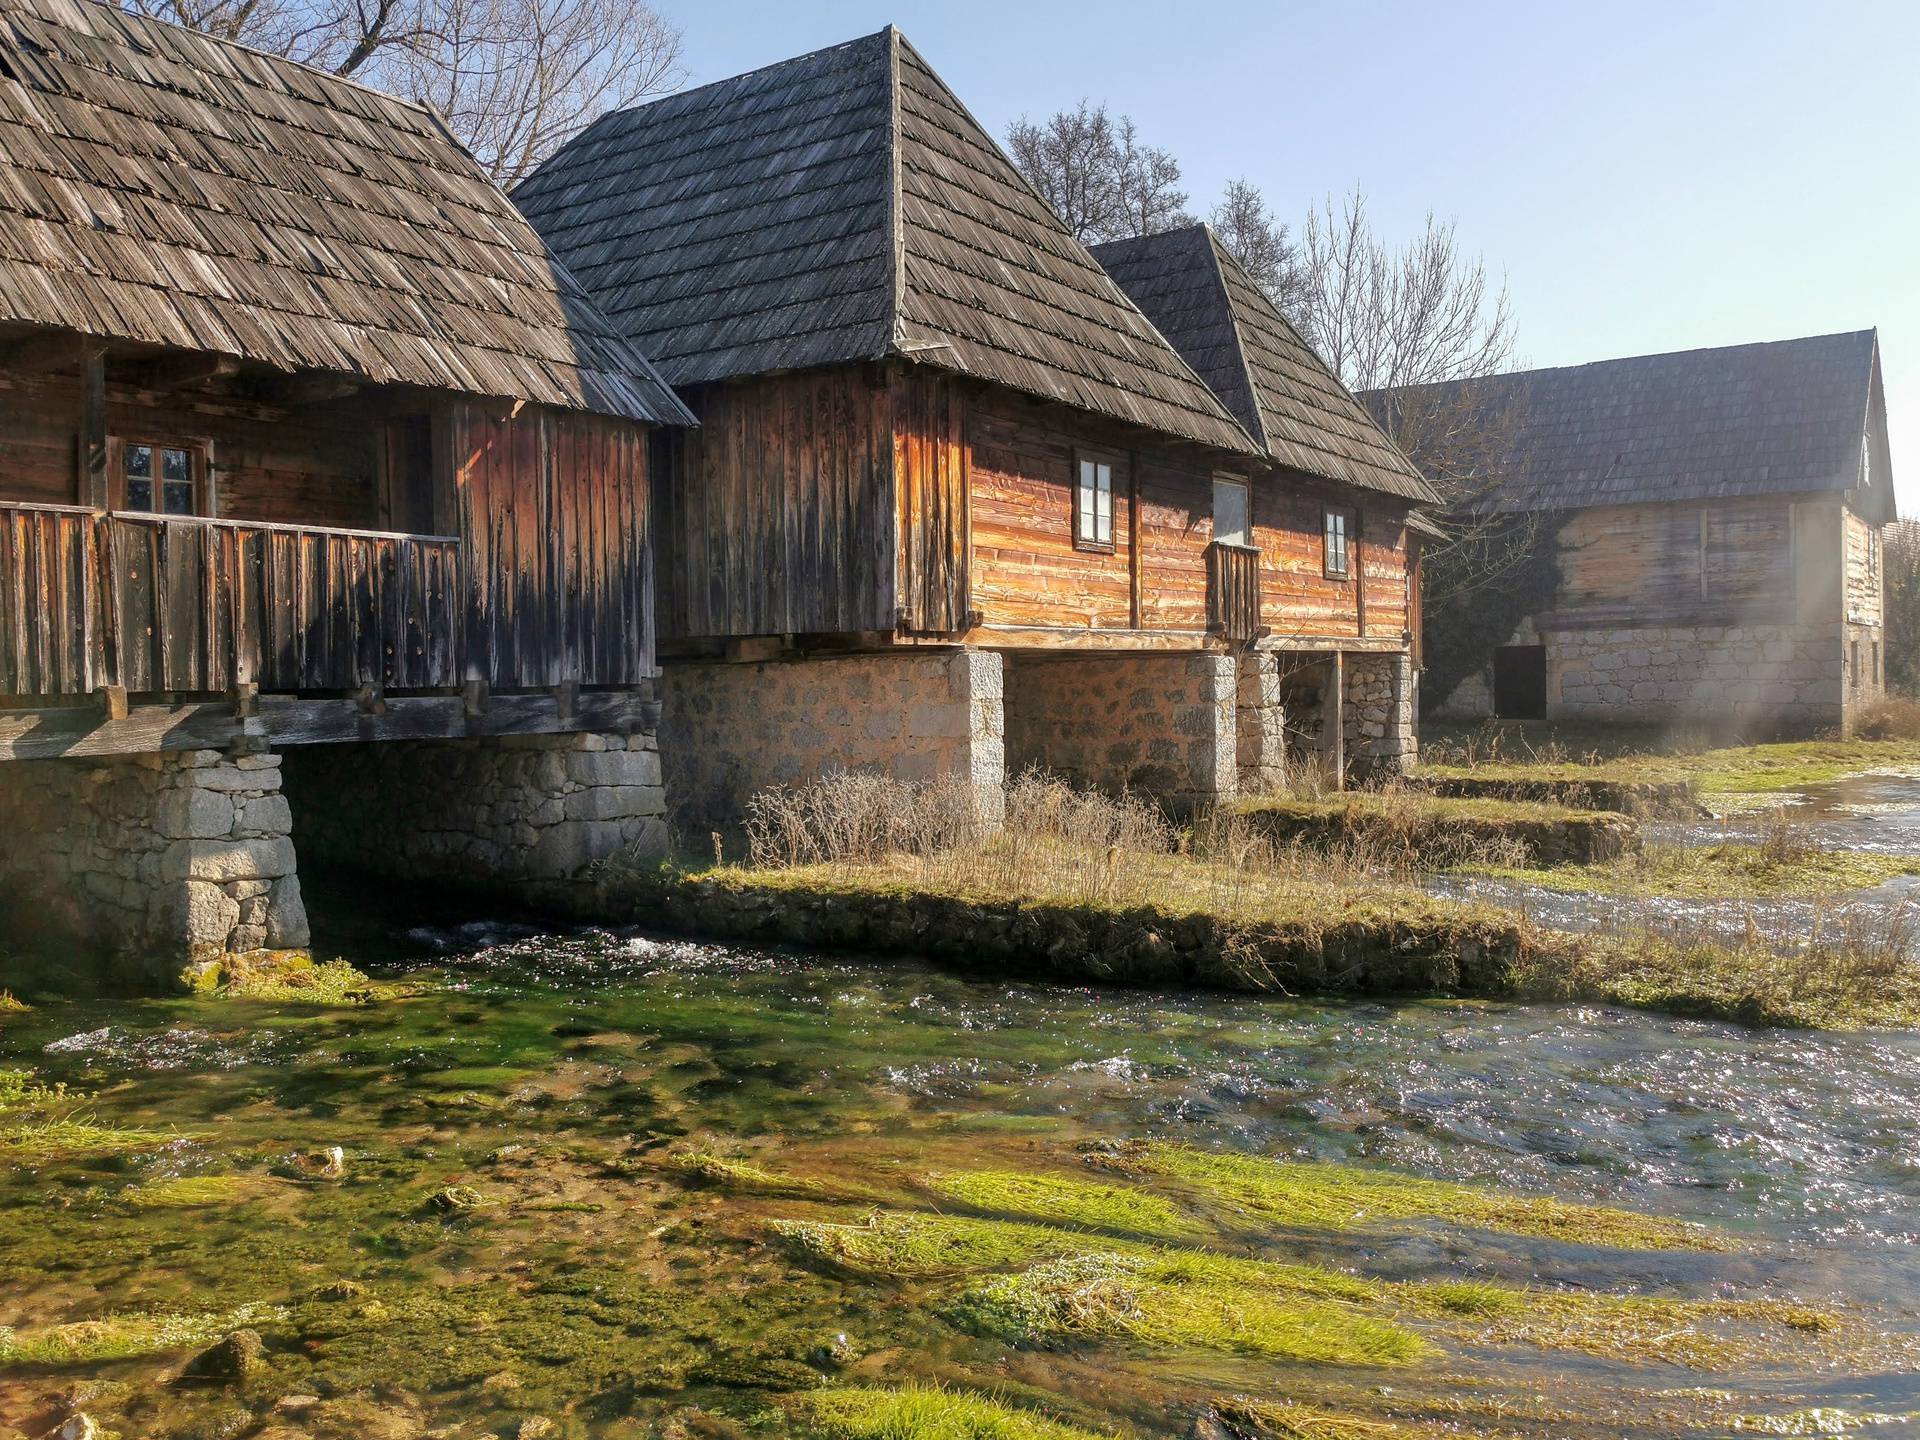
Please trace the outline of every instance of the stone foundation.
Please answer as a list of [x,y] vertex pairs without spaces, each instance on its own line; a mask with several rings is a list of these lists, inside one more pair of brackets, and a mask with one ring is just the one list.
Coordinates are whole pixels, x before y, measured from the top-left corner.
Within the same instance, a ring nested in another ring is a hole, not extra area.
[[279,756],[267,753],[233,758],[214,751],[185,751],[95,760],[20,761],[0,765],[0,891],[7,895],[8,930],[74,940],[91,953],[132,961],[142,980],[171,979],[186,961],[265,948],[301,949],[309,940]]
[[1007,656],[1006,706],[1007,766],[1012,772],[1034,765],[1084,785],[1110,790],[1125,788],[1157,799],[1178,814],[1234,798],[1238,788],[1237,726],[1239,685],[1235,657],[1216,654],[1139,654],[1120,652],[1087,655],[1023,654]]
[[311,862],[442,884],[504,886],[538,902],[603,859],[626,850],[644,858],[665,855],[668,845],[660,758],[652,732],[630,735],[585,733],[307,747],[289,755],[287,769],[301,851]]
[[1286,754],[1285,714],[1278,657],[1273,654],[1246,650],[1237,656],[1236,730],[1238,789],[1242,796],[1267,795],[1285,788]]
[[[1529,621],[1509,643],[1546,646],[1548,719],[1598,722],[1685,724],[1763,735],[1800,735],[1846,730],[1859,709],[1882,697],[1872,646],[1884,637],[1877,626],[1765,624],[1639,626],[1600,630],[1535,630]],[[1491,661],[1488,666],[1463,678],[1435,709],[1436,716],[1464,719],[1493,715]],[[1856,677],[1850,660],[1857,640],[1861,663]]]
[[1386,654],[1349,654],[1344,657],[1344,696],[1343,707],[1345,758],[1348,774],[1361,779],[1399,773],[1417,762],[1417,735],[1413,673],[1410,657],[1403,653]]
[[669,798],[676,822],[696,836],[738,825],[750,796],[763,789],[809,781],[837,770],[870,771],[913,783],[949,779],[975,785],[989,807],[998,803],[1005,775],[1003,740],[1003,669],[998,653],[952,649],[750,663],[684,662],[665,666],[662,748]]

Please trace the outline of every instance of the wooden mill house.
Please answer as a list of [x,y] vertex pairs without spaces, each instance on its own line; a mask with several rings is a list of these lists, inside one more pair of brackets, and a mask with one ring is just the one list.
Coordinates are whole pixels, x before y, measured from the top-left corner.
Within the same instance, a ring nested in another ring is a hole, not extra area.
[[357,858],[384,873],[540,884],[622,844],[662,845],[647,432],[691,417],[430,112],[308,68],[83,0],[10,0],[0,11],[0,759],[0,886],[47,902],[11,910],[71,922],[116,947],[198,956],[307,942],[295,850]]
[[[997,788],[1029,764],[1106,787],[1131,786],[1180,809],[1221,800],[1275,773],[1281,732],[1276,653],[1309,638],[1325,658],[1310,713],[1334,717],[1314,741],[1337,751],[1349,735],[1388,761],[1411,754],[1406,500],[1427,492],[1287,329],[1256,383],[1261,398],[1239,415],[1056,216],[896,29],[602,118],[516,189],[514,200],[622,330],[652,356],[702,424],[654,443],[667,785],[688,819],[724,823],[756,789],[848,767]],[[1357,525],[1355,475],[1380,468],[1404,488]],[[1275,326],[1258,299],[1213,301],[1214,309]],[[1347,684],[1368,688],[1369,713],[1346,725]],[[1363,664],[1343,671],[1339,654],[1386,659],[1384,685]]]
[[1861,709],[1885,694],[1882,529],[1896,514],[1877,334],[1868,331],[1638,357],[1391,392],[1376,402],[1476,420],[1490,434],[1488,508],[1534,519],[1545,584],[1489,598],[1495,623],[1444,672],[1430,670],[1428,699],[1445,715],[1653,722],[1786,735],[1848,730]]

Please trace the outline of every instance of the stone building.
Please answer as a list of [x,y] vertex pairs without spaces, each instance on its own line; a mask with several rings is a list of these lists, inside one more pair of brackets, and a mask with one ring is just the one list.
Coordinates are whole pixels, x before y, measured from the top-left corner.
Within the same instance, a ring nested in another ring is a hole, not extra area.
[[332,76],[102,5],[14,0],[0,39],[0,571],[0,896],[9,941],[38,924],[143,960],[149,975],[259,947],[300,948],[310,940],[299,864],[322,856],[420,878],[528,886],[557,884],[616,847],[665,845],[652,624],[648,432],[691,419],[637,350],[591,304],[433,113]]
[[1869,331],[1639,357],[1405,390],[1372,397],[1376,403],[1476,418],[1492,438],[1490,509],[1535,521],[1545,586],[1525,600],[1491,594],[1485,644],[1466,647],[1458,662],[1428,670],[1426,700],[1438,715],[1674,723],[1768,735],[1844,731],[1886,686],[1881,529],[1896,516],[1877,334]]
[[[656,443],[664,764],[675,809],[691,826],[726,825],[755,790],[845,767],[972,782],[990,797],[1005,775],[1031,764],[1192,809],[1271,778],[1280,763],[1282,666],[1317,659],[1314,746],[1395,763],[1410,751],[1408,506],[1429,492],[1290,330],[1253,298],[1231,297],[1207,237],[1154,267],[1185,268],[1214,290],[1208,323],[1247,343],[1246,358],[1214,376],[1060,222],[913,47],[889,30],[602,118],[515,189],[515,201],[603,307],[658,364],[702,425]],[[1251,365],[1259,400],[1235,409]],[[1347,674],[1370,698],[1350,705]],[[1282,353],[1255,350],[1271,330]]]

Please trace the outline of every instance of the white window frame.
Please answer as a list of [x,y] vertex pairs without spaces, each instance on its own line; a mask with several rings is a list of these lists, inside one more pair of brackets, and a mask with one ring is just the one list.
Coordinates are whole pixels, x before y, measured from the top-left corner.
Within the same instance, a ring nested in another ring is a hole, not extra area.
[[1327,578],[1346,580],[1352,576],[1352,512],[1343,507],[1329,506],[1323,510],[1322,542],[1323,546],[1323,575]]
[[1094,454],[1076,454],[1074,475],[1073,542],[1078,549],[1107,553],[1115,551],[1113,476],[1116,465],[1111,457]]
[[[1213,481],[1213,528],[1212,537],[1215,542],[1245,548],[1253,548],[1253,532],[1250,483],[1242,477],[1229,474],[1215,474]],[[1237,493],[1240,518],[1237,529],[1224,524],[1222,516],[1222,492]]]

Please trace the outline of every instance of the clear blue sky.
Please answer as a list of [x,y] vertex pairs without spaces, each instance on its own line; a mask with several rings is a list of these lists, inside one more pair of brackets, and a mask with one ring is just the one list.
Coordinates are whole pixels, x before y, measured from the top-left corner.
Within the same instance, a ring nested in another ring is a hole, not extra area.
[[1194,208],[1204,210],[1226,179],[1243,174],[1262,187],[1277,212],[1294,223],[1314,199],[1361,185],[1385,236],[1411,235],[1428,209],[1457,220],[1462,240],[1508,279],[1523,365],[1545,365],[1879,326],[1896,467],[1905,512],[1920,511],[1920,5],[1911,0],[1721,3],[1272,3],[926,3],[922,0],[731,1],[654,0],[685,31],[688,80],[697,84],[897,24],[997,138],[1019,114],[1042,116],[1086,96],[1133,115],[1145,139],[1179,155]]

